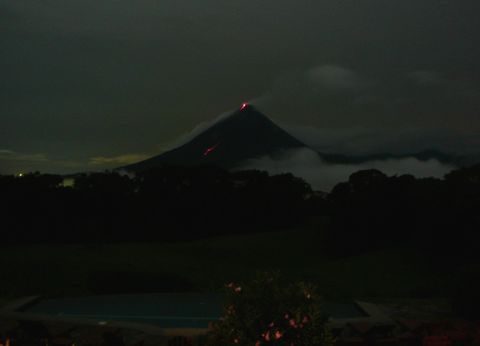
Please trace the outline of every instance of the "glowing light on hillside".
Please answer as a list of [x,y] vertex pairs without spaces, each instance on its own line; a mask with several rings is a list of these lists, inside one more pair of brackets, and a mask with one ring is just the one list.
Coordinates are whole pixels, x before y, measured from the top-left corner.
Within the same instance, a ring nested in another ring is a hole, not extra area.
[[248,103],[243,103],[241,106],[240,110],[243,110],[247,108],[248,107]]
[[217,143],[217,144],[211,147],[207,148],[203,154],[203,156],[208,156],[210,154],[218,147],[219,143]]

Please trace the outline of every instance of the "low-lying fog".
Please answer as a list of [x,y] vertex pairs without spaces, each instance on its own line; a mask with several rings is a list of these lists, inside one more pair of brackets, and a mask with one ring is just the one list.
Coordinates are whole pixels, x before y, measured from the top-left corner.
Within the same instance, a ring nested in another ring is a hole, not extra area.
[[347,181],[350,175],[355,172],[361,170],[374,168],[379,170],[390,176],[395,175],[411,174],[418,178],[427,177],[432,177],[441,178],[447,173],[456,168],[451,165],[444,164],[435,159],[431,159],[427,161],[421,161],[413,157],[398,159],[394,159],[370,161],[359,164],[333,164],[325,162],[316,152],[310,149],[297,149],[299,150],[288,151],[278,158],[266,157],[249,160],[237,168],[240,169],[254,169],[265,170],[272,174],[291,173],[306,180],[311,185],[313,189],[328,192],[334,187],[337,183]]

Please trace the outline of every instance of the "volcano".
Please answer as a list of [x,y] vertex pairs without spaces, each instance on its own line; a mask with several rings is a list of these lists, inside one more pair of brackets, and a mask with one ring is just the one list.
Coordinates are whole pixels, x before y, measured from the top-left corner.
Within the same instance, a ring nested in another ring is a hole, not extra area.
[[292,136],[251,105],[245,103],[229,116],[217,122],[184,145],[146,160],[124,167],[128,171],[140,171],[164,165],[194,166],[199,165],[214,165],[228,169],[234,168],[246,160],[266,156],[273,156],[292,149],[307,148],[305,144]]

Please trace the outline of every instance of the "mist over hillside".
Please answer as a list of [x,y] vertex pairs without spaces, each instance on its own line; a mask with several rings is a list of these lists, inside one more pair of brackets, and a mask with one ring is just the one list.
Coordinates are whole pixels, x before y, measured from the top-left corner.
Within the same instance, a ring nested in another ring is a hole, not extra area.
[[408,156],[401,158],[387,158],[380,160],[374,160],[357,163],[332,163],[322,158],[317,152],[307,148],[285,151],[283,154],[276,157],[267,156],[248,160],[238,166],[237,169],[257,169],[266,171],[272,174],[290,173],[302,178],[310,184],[313,189],[328,192],[337,184],[342,181],[348,180],[349,176],[356,171],[370,169],[377,169],[391,176],[409,174],[419,178],[431,177],[441,178],[456,167],[452,164],[443,163],[435,159],[421,160],[412,156]]

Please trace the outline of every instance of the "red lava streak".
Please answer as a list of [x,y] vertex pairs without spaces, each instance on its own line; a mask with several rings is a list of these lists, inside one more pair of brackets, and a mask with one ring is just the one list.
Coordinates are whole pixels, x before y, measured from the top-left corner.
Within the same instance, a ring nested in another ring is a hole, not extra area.
[[243,110],[248,107],[248,103],[243,103],[240,109],[241,110]]
[[205,156],[207,156],[212,152],[218,147],[219,143],[211,147],[207,148],[203,154]]

